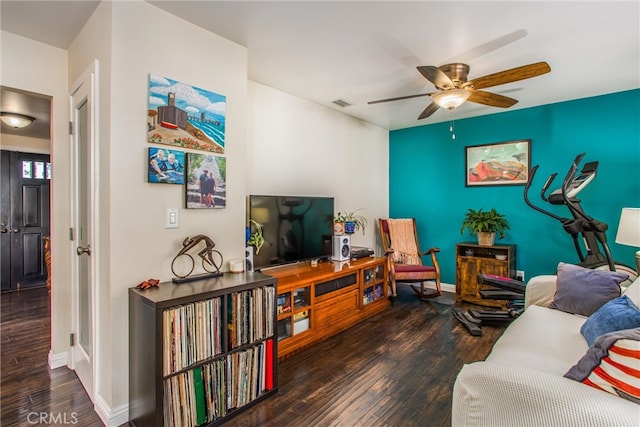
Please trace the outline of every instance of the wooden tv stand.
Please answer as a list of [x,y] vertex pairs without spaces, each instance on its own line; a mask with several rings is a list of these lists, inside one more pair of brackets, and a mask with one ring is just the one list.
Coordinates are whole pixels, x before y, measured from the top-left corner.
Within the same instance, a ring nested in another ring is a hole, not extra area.
[[276,309],[277,313],[278,359],[281,360],[310,345],[334,335],[386,309],[389,305],[387,259],[383,257],[367,257],[356,260],[341,262],[328,261],[319,263],[316,267],[312,267],[309,262],[263,270],[264,274],[277,278],[277,298]]

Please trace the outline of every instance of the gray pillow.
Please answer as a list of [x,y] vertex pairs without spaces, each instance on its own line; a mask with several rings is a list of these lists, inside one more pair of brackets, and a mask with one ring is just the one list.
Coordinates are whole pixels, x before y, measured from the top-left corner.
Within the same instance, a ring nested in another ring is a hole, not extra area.
[[595,270],[560,262],[557,270],[556,291],[553,302],[548,307],[570,313],[582,315],[588,317],[609,301],[620,296],[621,292],[620,284],[629,278],[627,274],[605,270]]

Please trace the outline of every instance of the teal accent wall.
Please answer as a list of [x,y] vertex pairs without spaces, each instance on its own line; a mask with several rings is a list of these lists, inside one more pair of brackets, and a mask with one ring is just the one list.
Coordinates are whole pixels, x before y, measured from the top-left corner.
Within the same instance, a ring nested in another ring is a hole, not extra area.
[[[390,132],[390,178],[389,213],[391,218],[416,217],[421,248],[439,247],[442,282],[455,284],[455,246],[458,242],[476,240],[475,236],[460,234],[461,221],[469,208],[496,208],[507,216],[511,227],[505,238],[495,242],[517,244],[517,269],[525,271],[526,279],[536,275],[555,273],[558,262],[579,263],[571,237],[563,229],[560,223],[528,207],[523,200],[523,186],[465,187],[465,147],[521,139],[531,139],[531,165],[540,165],[529,195],[533,202],[563,217],[571,217],[566,207],[549,205],[539,198],[540,190],[549,174],[559,172],[550,190],[558,188],[577,154],[586,153],[583,162],[600,161],[597,176],[578,196],[586,213],[610,226],[607,235],[615,260],[633,266],[636,248],[614,244],[620,214],[622,207],[640,207],[640,89],[623,92],[455,121],[454,126],[456,138],[452,140],[448,122],[409,128]],[[441,110],[434,114],[447,115],[447,111]]]

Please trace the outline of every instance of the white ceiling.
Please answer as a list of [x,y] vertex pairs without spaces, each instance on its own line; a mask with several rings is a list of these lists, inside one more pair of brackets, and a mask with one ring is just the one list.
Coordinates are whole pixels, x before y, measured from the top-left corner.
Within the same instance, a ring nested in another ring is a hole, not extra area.
[[[552,73],[527,80],[487,89],[520,100],[510,110],[621,91],[640,87],[640,5],[638,1],[435,1],[206,1],[145,0],[153,5],[248,48],[250,79],[388,129],[396,129],[506,111],[467,102],[452,113],[439,110],[429,118],[420,121],[416,118],[431,100],[427,97],[370,105],[367,101],[430,92],[435,88],[415,70],[418,65],[441,65],[452,62],[465,62],[471,66],[469,79],[539,61],[548,61]],[[87,1],[2,1],[0,7],[2,29],[66,49],[98,3]],[[343,109],[331,102],[341,98],[353,104]]]

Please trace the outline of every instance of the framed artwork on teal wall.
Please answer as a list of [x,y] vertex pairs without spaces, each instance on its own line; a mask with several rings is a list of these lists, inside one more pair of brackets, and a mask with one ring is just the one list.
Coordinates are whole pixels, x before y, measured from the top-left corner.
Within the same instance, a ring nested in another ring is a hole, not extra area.
[[518,140],[465,147],[465,185],[469,187],[476,186],[511,185],[525,185],[528,181],[530,166],[531,139]]

